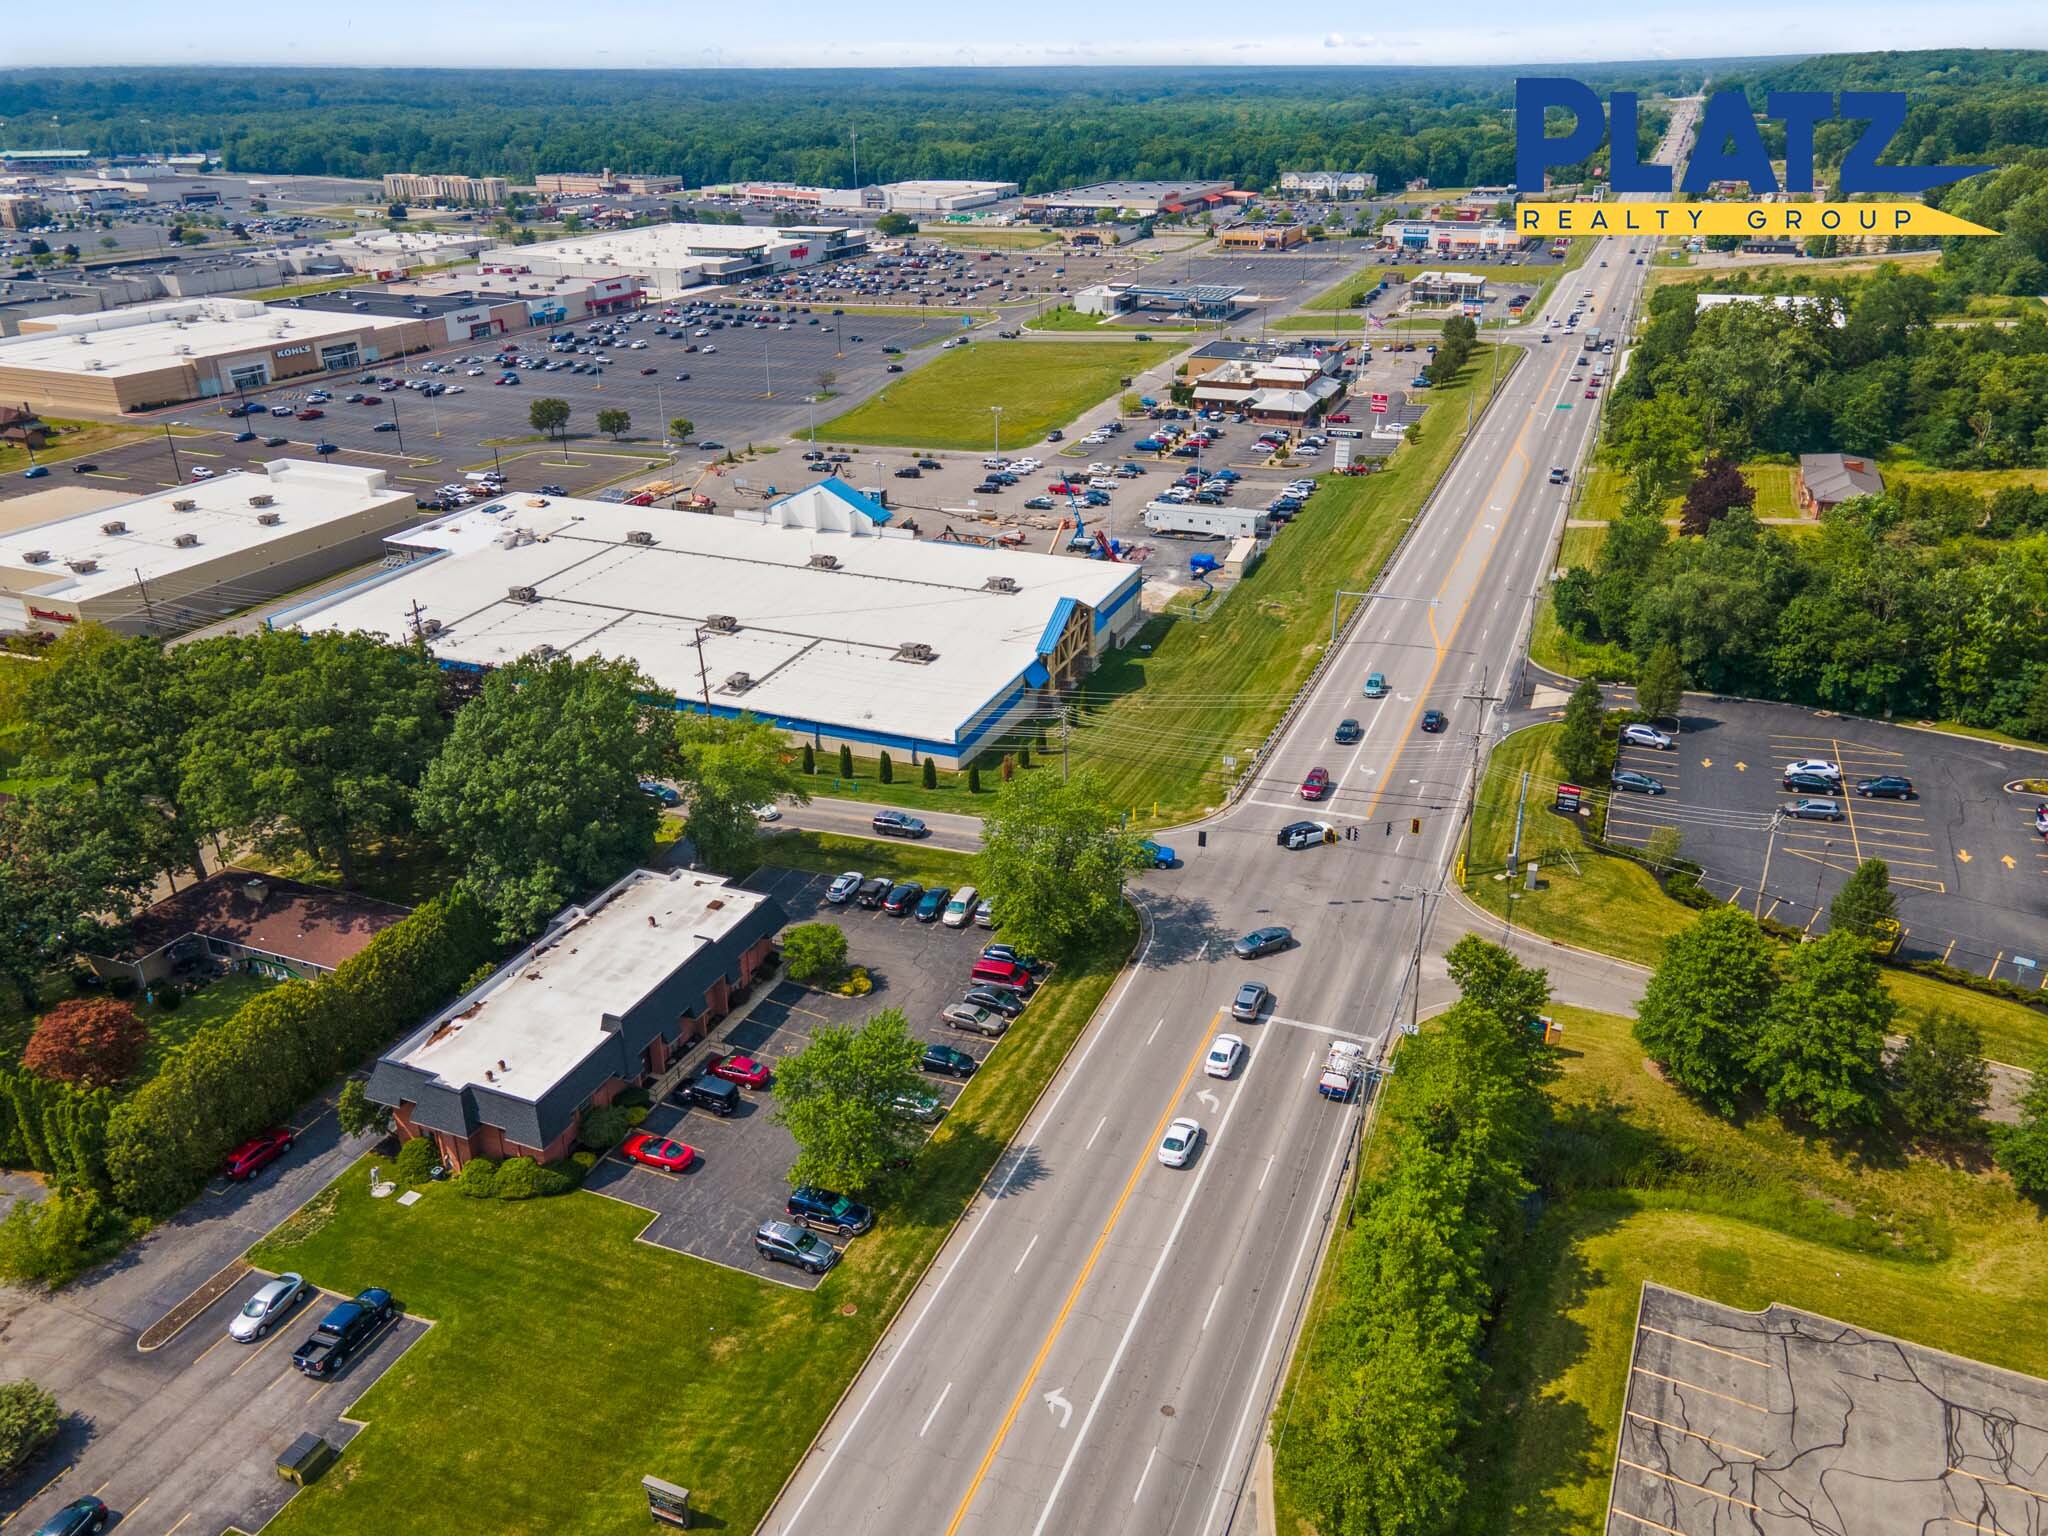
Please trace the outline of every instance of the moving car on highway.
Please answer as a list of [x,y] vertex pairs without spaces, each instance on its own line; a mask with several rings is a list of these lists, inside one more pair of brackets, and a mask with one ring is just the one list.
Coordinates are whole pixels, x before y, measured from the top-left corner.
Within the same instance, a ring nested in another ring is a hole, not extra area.
[[1185,1167],[1193,1156],[1203,1134],[1202,1126],[1192,1118],[1181,1117],[1171,1122],[1160,1144],[1157,1155],[1163,1165],[1176,1168]]

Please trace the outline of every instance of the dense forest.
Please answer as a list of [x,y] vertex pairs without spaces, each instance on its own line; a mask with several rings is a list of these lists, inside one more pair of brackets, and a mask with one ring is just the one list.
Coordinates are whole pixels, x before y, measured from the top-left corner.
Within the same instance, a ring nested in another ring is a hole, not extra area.
[[[858,131],[862,179],[983,178],[1014,180],[1031,192],[1111,178],[1217,177],[1263,187],[1288,168],[1369,170],[1393,188],[1421,175],[1439,187],[1505,183],[1513,179],[1513,69],[1163,69],[811,71],[460,71],[123,68],[0,72],[0,118],[24,145],[63,143],[101,153],[188,150],[219,151],[231,171],[372,176],[388,171],[494,173],[528,181],[538,172],[600,169],[676,175],[695,185],[768,178],[842,186],[852,179],[850,132]],[[1602,66],[1586,78],[1595,88],[1694,89],[1699,66]]]

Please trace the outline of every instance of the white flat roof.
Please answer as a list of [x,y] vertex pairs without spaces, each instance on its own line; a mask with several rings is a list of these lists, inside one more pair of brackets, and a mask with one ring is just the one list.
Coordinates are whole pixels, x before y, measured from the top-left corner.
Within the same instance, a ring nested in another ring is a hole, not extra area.
[[622,1017],[708,944],[716,941],[766,899],[708,875],[638,870],[549,932],[536,947],[464,998],[401,1061],[458,1090],[490,1080],[492,1090],[536,1101],[603,1043],[605,1014]]
[[278,309],[241,300],[205,300],[92,314],[46,317],[50,327],[0,340],[0,367],[40,371],[71,377],[94,374],[125,375],[172,368],[198,359],[270,352],[274,348],[403,327],[405,320],[354,313]]
[[1001,192],[1007,190],[1015,191],[1017,184],[1013,182],[958,180],[905,180],[886,184],[885,189],[896,194],[944,196]]
[[774,247],[806,244],[806,236],[826,226],[801,228],[669,223],[573,236],[519,247],[501,246],[492,256],[518,265],[535,261],[572,261],[612,265],[636,271],[654,267],[673,267],[704,259],[706,255],[725,256]]
[[[0,533],[0,565],[11,573],[28,572],[40,596],[81,603],[135,586],[138,570],[145,581],[243,554],[282,538],[302,536],[309,526],[340,520],[411,495],[390,486],[384,470],[298,460],[278,460],[255,471],[232,470],[206,481],[179,486],[110,506]],[[250,498],[263,493],[274,498],[270,507],[251,507]],[[94,561],[98,569],[83,573],[71,570],[71,562]],[[197,544],[182,548],[173,541],[182,534],[197,535]],[[48,551],[49,561],[32,563],[25,557],[31,551]],[[276,526],[257,522],[266,511],[280,515]],[[127,531],[109,534],[101,528],[118,520]],[[192,500],[193,510],[176,511],[174,501]],[[15,573],[9,585],[23,585]]]
[[[391,538],[392,545],[445,552],[278,617],[302,629],[364,630],[397,640],[409,636],[412,607],[444,626],[428,643],[443,659],[485,666],[506,665],[545,643],[566,654],[633,658],[665,692],[701,700],[707,679],[712,707],[944,743],[956,742],[976,715],[1037,662],[1047,626],[1065,597],[1099,610],[1139,579],[1131,566],[898,537],[766,525],[729,518],[571,499],[516,495],[449,515]],[[715,614],[738,619],[737,633],[703,633],[700,671],[697,628]],[[937,658],[920,664],[893,659],[905,642],[930,645]],[[754,681],[744,692],[723,691],[727,678],[743,671]],[[828,553],[840,562],[837,570],[811,568],[811,557]],[[1016,582],[1015,593],[986,589],[995,575]],[[636,528],[654,534],[652,547],[625,541]],[[538,602],[511,601],[513,587],[531,587]],[[523,528],[533,539],[507,548]]]

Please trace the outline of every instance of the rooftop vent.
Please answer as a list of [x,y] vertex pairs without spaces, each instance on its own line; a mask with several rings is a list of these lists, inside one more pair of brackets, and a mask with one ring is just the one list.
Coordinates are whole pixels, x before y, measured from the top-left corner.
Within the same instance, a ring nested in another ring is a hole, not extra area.
[[197,534],[187,532],[178,534],[174,538],[173,543],[176,548],[189,548],[196,547],[200,542]]
[[839,570],[841,562],[836,556],[829,554],[813,554],[807,562],[809,568],[823,570]]
[[256,520],[259,525],[266,526],[278,526],[281,522],[281,514],[275,511],[260,512]]
[[515,603],[526,604],[536,603],[539,599],[539,595],[534,587],[525,585],[511,586],[508,591],[508,600]]
[[249,497],[248,504],[255,508],[262,508],[272,506],[275,498],[269,493],[259,493]]
[[632,545],[643,546],[651,546],[656,542],[651,532],[643,530],[632,530],[625,535],[625,542]]
[[266,901],[270,890],[269,882],[261,878],[250,878],[242,887],[243,893],[253,904],[260,906]]
[[78,574],[90,574],[98,569],[98,561],[90,557],[81,557],[67,562],[68,568]]
[[120,520],[111,520],[101,525],[101,533],[109,536],[125,534],[128,530],[126,523]]
[[986,590],[999,593],[1015,593],[1020,590],[1019,585],[1015,578],[999,575],[988,577],[984,584]]
[[754,687],[754,681],[748,672],[738,671],[728,676],[721,685],[721,691],[732,693],[742,693]]
[[712,614],[706,618],[703,628],[708,632],[727,635],[736,634],[739,629],[739,622],[735,616],[727,614]]
[[930,645],[922,643],[907,642],[900,645],[892,658],[898,661],[921,664],[927,664],[937,659],[937,653]]
[[43,549],[26,550],[22,557],[25,564],[35,565],[49,563],[52,558],[51,552]]
[[440,635],[445,627],[443,621],[437,618],[425,618],[420,625],[420,633],[425,637],[432,637]]
[[195,498],[186,497],[174,499],[171,505],[174,511],[185,512],[196,510],[198,504]]
[[557,649],[551,644],[543,642],[537,645],[528,653],[531,659],[540,662],[547,662],[558,654]]

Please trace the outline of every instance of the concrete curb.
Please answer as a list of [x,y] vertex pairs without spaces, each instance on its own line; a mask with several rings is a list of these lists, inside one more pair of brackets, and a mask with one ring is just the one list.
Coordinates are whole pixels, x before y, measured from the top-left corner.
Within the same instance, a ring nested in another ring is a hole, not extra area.
[[187,1325],[251,1272],[253,1268],[242,1258],[237,1258],[217,1272],[141,1333],[136,1346],[139,1353],[150,1353],[171,1342]]

